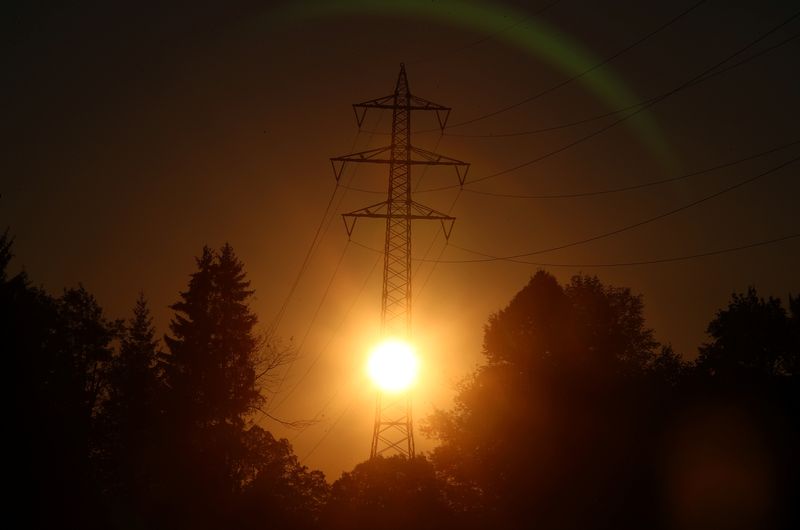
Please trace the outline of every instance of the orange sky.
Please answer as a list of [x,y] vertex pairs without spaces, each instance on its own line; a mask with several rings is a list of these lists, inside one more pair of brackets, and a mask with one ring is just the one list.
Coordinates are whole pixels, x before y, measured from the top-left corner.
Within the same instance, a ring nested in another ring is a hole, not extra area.
[[[160,333],[166,331],[170,305],[185,286],[201,247],[230,241],[245,263],[257,295],[253,307],[264,326],[273,319],[297,273],[335,184],[328,158],[387,143],[386,135],[358,133],[349,104],[391,93],[400,61],[406,61],[411,92],[454,108],[451,119],[459,122],[500,108],[564,81],[564,74],[535,55],[496,37],[473,44],[487,34],[437,20],[371,14],[265,23],[266,7],[245,4],[222,10],[67,8],[21,10],[5,22],[13,44],[8,48],[6,148],[0,179],[0,223],[16,235],[16,263],[53,293],[82,281],[113,317],[126,317],[140,288],[150,299]],[[334,477],[367,457],[375,394],[363,370],[365,355],[378,336],[381,263],[370,276],[376,254],[348,242],[339,214],[379,201],[376,195],[338,191],[335,210],[277,332],[303,349],[275,402],[297,383],[297,389],[273,413],[290,420],[320,418],[300,434],[270,423],[264,425],[289,438],[302,458],[320,444],[306,463]],[[800,51],[797,40],[741,67],[659,103],[649,113],[673,152],[675,168],[667,169],[647,147],[634,127],[622,125],[541,162],[486,182],[474,189],[506,193],[561,193],[630,185],[709,167],[798,139],[800,78],[792,60]],[[455,205],[453,243],[491,254],[515,254],[586,238],[688,203],[800,154],[797,146],[775,155],[668,185],[590,198],[518,201],[462,192]],[[659,338],[692,359],[707,323],[733,292],[754,283],[761,293],[782,296],[800,291],[800,242],[794,241],[692,261],[636,267],[550,269],[562,280],[581,270],[644,295],[647,318]],[[480,362],[482,327],[490,313],[503,307],[538,267],[530,265],[492,262],[436,265],[423,264],[414,277],[414,334],[423,365],[415,396],[415,419],[421,420],[435,407],[449,407],[455,384]],[[618,236],[535,257],[547,262],[590,263],[651,259],[709,251],[800,232],[798,164],[701,205]],[[748,7],[706,6],[604,67],[643,99],[672,88],[757,37],[792,13],[790,4],[775,1]],[[596,3],[564,0],[538,17],[600,58],[609,56],[684,9],[669,2],[647,7],[627,1]],[[498,139],[419,135],[414,144],[472,163],[469,175],[477,177],[533,159],[599,127],[593,123],[545,134]],[[516,131],[563,123],[612,110],[580,81],[512,111],[453,131],[476,134]],[[438,256],[444,243],[433,226],[414,225],[414,256]],[[361,166],[343,176],[355,186],[384,189],[386,168]],[[382,223],[361,221],[352,239],[373,248],[382,247]],[[423,203],[446,212],[458,192],[451,190],[419,196]],[[436,168],[424,174],[423,188],[455,183],[451,168]],[[363,129],[387,131],[391,116],[371,113]],[[797,20],[776,33],[762,47],[798,32]],[[415,116],[421,128],[434,126],[433,116]],[[444,258],[473,257],[451,247]],[[418,450],[433,447],[417,430]],[[525,32],[524,22],[509,31]]]

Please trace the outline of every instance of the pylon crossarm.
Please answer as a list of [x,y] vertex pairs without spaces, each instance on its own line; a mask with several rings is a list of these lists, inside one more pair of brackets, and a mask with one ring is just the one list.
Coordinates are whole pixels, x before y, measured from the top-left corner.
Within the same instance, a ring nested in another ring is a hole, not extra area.
[[342,214],[342,216],[348,236],[349,238],[352,234],[356,220],[360,217],[387,217],[388,203],[386,200],[360,209],[350,213]]
[[446,220],[454,222],[455,218],[444,213],[440,212],[422,204],[412,201],[411,206],[412,213],[410,218],[417,219]]
[[353,104],[353,108],[394,108],[395,94],[388,95],[376,98],[362,102]]
[[366,109],[370,108],[389,109],[427,110],[445,113],[449,113],[451,108],[435,103],[414,95],[409,95],[408,100],[408,104],[399,103],[395,103],[395,94],[385,96],[359,103],[353,104],[354,109]]
[[372,108],[392,108],[394,101],[394,94],[389,95],[360,103],[352,104],[355,115],[358,127],[360,128],[363,124],[367,109]]
[[410,151],[414,154],[418,155],[422,160],[441,165],[458,165],[469,166],[469,163],[468,163],[430,151],[414,146],[410,146]]
[[464,182],[470,164],[453,158],[442,155],[416,147],[411,146],[409,150],[410,159],[396,159],[391,156],[391,146],[383,147],[336,157],[330,158],[336,179],[340,179],[346,163],[351,162],[364,163],[426,165],[446,165],[455,167],[461,184]]
[[[470,165],[469,163],[420,148],[412,146],[410,148],[411,152],[424,160],[428,165],[447,165],[454,166],[459,180],[459,184],[463,185],[465,181]],[[416,162],[420,164],[424,162]]]
[[417,219],[421,219],[440,220],[445,239],[449,241],[450,236],[455,222],[455,217],[439,212],[428,207],[412,201],[412,210],[418,213],[410,218]]
[[456,218],[416,202],[411,202],[410,214],[388,214],[388,202],[384,201],[346,214],[342,214],[348,236],[352,235],[355,223],[358,218],[378,218],[382,219],[393,218],[402,218],[410,220],[440,220],[446,239],[449,239]]
[[335,177],[338,183],[347,162],[386,163],[392,160],[389,158],[379,158],[382,154],[391,152],[391,146],[382,147],[336,157],[330,159],[333,169]]
[[383,147],[377,148],[336,157],[331,158],[332,161],[353,162],[362,162],[371,161],[381,154],[391,151],[391,146],[385,146]]
[[413,95],[409,94],[409,100],[410,104],[409,108],[413,110],[424,110],[445,112],[449,112],[451,108],[425,99],[418,96]]
[[369,213],[353,212],[355,213],[342,214],[342,217],[347,219],[354,218],[378,218],[382,219],[393,218],[402,218],[410,220],[441,220],[450,222],[456,219],[453,217],[436,214],[429,215],[421,214],[412,214],[408,215],[396,214],[390,215],[386,213]]

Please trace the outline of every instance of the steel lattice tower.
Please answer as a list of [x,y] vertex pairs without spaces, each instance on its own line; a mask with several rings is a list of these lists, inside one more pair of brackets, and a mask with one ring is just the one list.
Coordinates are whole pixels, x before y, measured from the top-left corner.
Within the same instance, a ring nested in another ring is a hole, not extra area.
[[[361,127],[368,109],[391,109],[393,115],[391,141],[389,146],[355,153],[331,159],[336,179],[340,180],[346,162],[389,164],[388,200],[343,215],[348,236],[352,235],[356,220],[361,217],[386,219],[386,225],[381,313],[381,336],[411,341],[411,220],[440,220],[446,239],[450,234],[455,218],[413,201],[411,186],[411,167],[415,165],[449,165],[455,168],[462,186],[470,164],[415,147],[411,143],[411,111],[435,111],[441,130],[445,127],[451,109],[412,95],[409,90],[405,68],[402,63],[393,94],[353,105],[357,123]],[[387,398],[378,391],[370,456],[371,458],[388,451],[396,452],[410,458],[414,457],[415,452],[410,391]]]

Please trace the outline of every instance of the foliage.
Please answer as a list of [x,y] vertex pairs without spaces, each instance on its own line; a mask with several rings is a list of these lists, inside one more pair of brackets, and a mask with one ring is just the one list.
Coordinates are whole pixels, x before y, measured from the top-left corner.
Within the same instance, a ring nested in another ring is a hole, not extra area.
[[128,502],[143,502],[148,493],[149,484],[157,473],[153,465],[159,451],[159,434],[163,433],[163,404],[165,392],[160,365],[162,354],[159,350],[152,319],[144,294],[140,293],[134,307],[132,316],[123,328],[118,352],[110,360],[106,374],[108,390],[97,425],[96,451],[100,470],[106,483],[107,493]]
[[0,342],[10,363],[13,436],[8,439],[12,464],[9,478],[14,492],[28,494],[10,505],[35,526],[48,526],[53,522],[53,514],[82,526],[91,526],[96,519],[97,508],[93,506],[101,494],[94,465],[96,418],[108,387],[105,375],[120,328],[119,322],[106,319],[98,302],[83,286],[64,290],[62,295],[56,298],[37,288],[31,286],[24,272],[10,277],[6,269],[12,257],[10,239],[5,233],[0,240]]
[[798,375],[798,360],[800,356],[800,336],[797,331],[800,321],[797,299],[789,298],[791,317],[785,312],[780,299],[770,297],[765,299],[758,296],[755,288],[750,287],[745,294],[734,293],[727,308],[719,310],[708,326],[707,332],[713,340],[701,346],[696,366],[701,370],[712,373],[728,373],[741,370],[754,371],[768,375]]
[[107,318],[97,300],[81,285],[54,296],[32,285],[24,272],[11,275],[12,241],[7,232],[0,236],[0,343],[10,363],[13,428],[9,437],[11,518],[19,526],[101,528],[284,528],[288,529],[435,528],[797,528],[800,520],[794,501],[799,491],[800,399],[800,299],[789,296],[788,313],[777,298],[761,299],[753,288],[734,297],[708,324],[709,340],[694,363],[687,363],[668,345],[660,345],[644,322],[642,297],[589,276],[574,276],[565,286],[541,270],[501,311],[491,316],[484,330],[484,363],[459,385],[453,409],[436,411],[427,421],[427,432],[442,442],[429,459],[376,458],[360,464],[329,487],[323,474],[302,465],[287,442],[252,422],[265,401],[260,391],[294,352],[258,334],[249,302],[253,294],[242,263],[227,244],[217,251],[204,247],[186,291],[180,293],[162,352],[145,298],[140,294],[127,323]]
[[314,528],[329,492],[329,487],[322,472],[310,470],[299,462],[287,440],[276,440],[271,433],[257,426],[252,426],[244,434],[244,453],[241,461],[242,495],[238,505],[236,518],[242,528],[263,528],[263,521],[270,521],[273,526],[280,528],[303,529]]
[[32,527],[133,528],[228,528],[233,520],[240,528],[260,527],[269,519],[284,528],[312,528],[328,491],[323,474],[300,465],[286,440],[275,440],[270,433],[250,423],[250,415],[263,400],[256,381],[258,374],[266,380],[286,360],[287,350],[274,352],[255,332],[256,319],[246,303],[252,293],[242,265],[228,244],[218,252],[205,248],[187,289],[175,305],[167,352],[161,352],[146,300],[140,294],[128,323],[107,319],[97,301],[83,286],[66,290],[57,298],[31,286],[24,272],[12,276],[7,269],[12,257],[11,241],[6,232],[0,239],[0,340],[12,363],[12,418],[17,436],[11,438],[11,483],[21,502],[12,502],[12,516]]
[[[660,348],[644,322],[642,300],[627,289],[604,285],[595,277],[576,276],[564,287],[551,275],[540,270],[506,307],[490,317],[484,333],[484,363],[459,388],[453,410],[436,412],[427,422],[427,432],[442,441],[432,458],[446,483],[455,506],[479,527],[496,520],[507,526],[536,524],[542,527],[578,527],[599,520],[621,522],[617,507],[624,495],[636,499],[639,509],[646,509],[651,501],[630,487],[647,479],[648,470],[639,455],[647,450],[647,433],[653,419],[646,408],[660,406],[657,397],[647,390],[653,378],[668,386],[662,376],[682,370],[682,365],[669,348]],[[575,511],[575,499],[593,500]]]
[[206,246],[197,261],[198,270],[192,274],[187,291],[181,293],[181,300],[170,307],[176,312],[169,326],[173,336],[164,336],[170,354],[166,370],[166,381],[176,396],[176,413],[199,427],[226,424],[241,425],[245,419],[262,401],[256,382],[255,367],[259,344],[254,329],[257,320],[246,302],[252,294],[241,263],[235,255],[231,246],[226,244],[218,255]]
[[453,521],[444,494],[444,488],[436,476],[433,466],[423,455],[411,460],[398,456],[388,458],[378,457],[357,465],[351,472],[343,473],[342,477],[333,484],[331,497],[325,509],[323,521],[325,527],[333,529],[351,529],[355,530],[380,528],[389,530],[407,528],[431,529],[452,527]]

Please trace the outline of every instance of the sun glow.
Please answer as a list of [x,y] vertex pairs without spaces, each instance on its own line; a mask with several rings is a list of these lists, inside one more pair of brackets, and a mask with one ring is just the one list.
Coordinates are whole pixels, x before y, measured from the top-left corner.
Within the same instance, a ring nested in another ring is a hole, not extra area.
[[412,385],[418,372],[418,360],[411,345],[401,340],[389,339],[377,345],[372,352],[367,363],[367,371],[370,377],[381,390],[389,392],[398,392],[406,389]]

